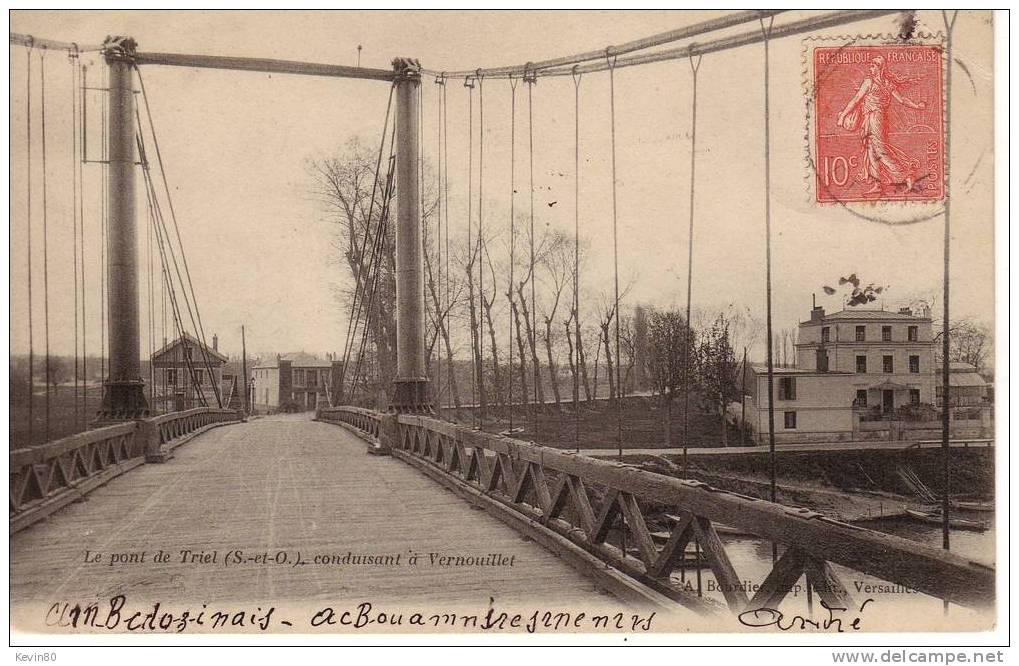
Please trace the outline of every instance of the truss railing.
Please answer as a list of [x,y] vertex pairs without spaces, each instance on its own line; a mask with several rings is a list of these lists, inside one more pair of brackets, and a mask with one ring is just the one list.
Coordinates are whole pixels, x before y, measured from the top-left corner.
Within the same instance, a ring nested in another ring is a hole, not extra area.
[[[516,527],[538,532],[537,539],[561,554],[572,549],[574,564],[586,559],[592,574],[599,575],[591,556],[604,568],[604,563],[657,594],[702,612],[720,609],[718,602],[699,597],[672,575],[690,564],[689,545],[697,544],[731,611],[738,613],[759,608],[776,608],[803,575],[820,598],[832,608],[848,608],[853,601],[838,566],[963,606],[983,606],[994,596],[995,568],[913,541],[839,522],[807,509],[794,508],[718,489],[697,481],[685,480],[479,431],[428,417],[408,415],[390,416],[358,408],[342,407],[328,410],[327,420],[341,423],[374,442],[382,431],[393,432],[392,441],[385,442],[393,455],[413,465],[471,501],[497,509],[494,515]],[[753,596],[749,596],[717,531],[722,525],[778,544],[780,556]],[[387,431],[386,418],[396,424]]]
[[171,450],[211,427],[241,421],[240,415],[235,411],[209,408],[197,408],[188,411],[172,413],[141,421],[135,421],[93,429],[38,446],[15,449],[10,452],[10,489],[9,532],[13,533],[31,525],[120,475],[146,462],[165,460]]

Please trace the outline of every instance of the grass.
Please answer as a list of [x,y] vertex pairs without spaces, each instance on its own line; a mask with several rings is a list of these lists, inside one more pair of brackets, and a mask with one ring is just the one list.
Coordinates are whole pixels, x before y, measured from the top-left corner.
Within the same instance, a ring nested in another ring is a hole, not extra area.
[[[102,397],[102,387],[89,385],[86,390],[87,409],[82,411],[81,387],[78,388],[77,409],[75,403],[75,387],[61,385],[50,391],[50,417],[48,427],[49,441],[68,436],[87,429],[100,408]],[[28,398],[23,401],[10,406],[10,449],[29,446]],[[37,445],[47,442],[46,397],[44,389],[37,385],[34,393],[32,414],[31,445]]]

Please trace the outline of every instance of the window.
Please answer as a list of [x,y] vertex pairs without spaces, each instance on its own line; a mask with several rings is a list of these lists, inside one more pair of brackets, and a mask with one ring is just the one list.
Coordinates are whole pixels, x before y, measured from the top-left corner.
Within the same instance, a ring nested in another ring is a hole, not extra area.
[[188,360],[192,359],[192,350],[190,346],[186,345],[183,348],[183,353],[184,359]]
[[892,341],[892,326],[882,326],[882,341]]
[[795,378],[791,377],[781,377],[779,385],[779,400],[796,400],[796,387]]
[[313,387],[317,386],[317,371],[313,370],[309,370],[307,373],[307,379],[306,386]]
[[797,413],[794,411],[788,411],[784,413],[784,425],[785,429],[796,429],[797,425]]
[[868,404],[867,393],[867,389],[858,389],[856,392],[856,396],[855,405],[858,407],[866,407]]
[[912,341],[913,342],[918,341],[918,326],[908,326],[907,333],[907,337],[908,341]]
[[856,355],[856,373],[867,373],[867,355]]
[[195,369],[194,374],[194,382],[196,386],[201,386],[203,383],[203,369]]
[[866,329],[865,325],[859,325],[855,327],[855,341],[866,341]]
[[920,373],[920,357],[917,355],[909,355],[909,369],[910,373]]
[[894,369],[893,356],[889,355],[883,355],[883,373],[893,373]]
[[821,342],[826,343],[830,341],[830,327],[826,326],[822,327],[821,334]]
[[822,349],[817,349],[817,370],[820,372],[829,372],[829,359],[827,351]]
[[168,368],[164,370],[165,374],[165,380],[167,385],[175,386],[177,382],[177,370],[173,368]]
[[293,385],[304,385],[304,370],[293,370]]
[[915,407],[919,406],[920,402],[920,390],[916,388],[910,388],[909,391],[910,404]]

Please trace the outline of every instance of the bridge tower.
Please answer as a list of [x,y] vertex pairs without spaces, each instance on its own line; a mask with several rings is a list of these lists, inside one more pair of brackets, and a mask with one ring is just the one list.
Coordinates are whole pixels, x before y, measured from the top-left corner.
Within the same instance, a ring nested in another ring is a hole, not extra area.
[[420,64],[415,59],[397,58],[393,60],[396,90],[396,140],[397,218],[396,237],[397,363],[392,410],[398,412],[429,413],[433,411],[428,395],[425,356],[424,296],[421,197],[419,177],[419,117],[421,86]]
[[140,367],[140,328],[138,282],[135,173],[136,167],[135,132],[135,106],[133,78],[136,43],[129,37],[108,37],[104,43],[103,55],[109,69],[108,105],[109,111],[107,142],[108,166],[108,184],[106,193],[109,235],[108,239],[107,268],[110,279],[108,320],[109,342],[109,374],[105,381],[103,401],[96,423],[105,423],[143,418],[149,414]]

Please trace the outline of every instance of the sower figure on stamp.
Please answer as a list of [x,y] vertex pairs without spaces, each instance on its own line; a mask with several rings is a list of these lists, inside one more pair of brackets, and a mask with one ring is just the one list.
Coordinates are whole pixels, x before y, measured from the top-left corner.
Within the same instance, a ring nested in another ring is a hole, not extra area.
[[888,141],[889,125],[888,112],[892,99],[911,109],[923,111],[927,107],[923,101],[914,102],[902,96],[899,91],[899,86],[914,79],[901,79],[885,68],[885,62],[883,56],[875,56],[869,66],[869,77],[864,79],[855,95],[838,115],[837,124],[849,130],[859,129],[863,143],[864,167],[860,175],[862,181],[874,181],[873,187],[864,194],[874,194],[880,192],[882,183],[895,184],[904,184],[906,193],[911,191],[917,178],[915,173],[918,163]]

